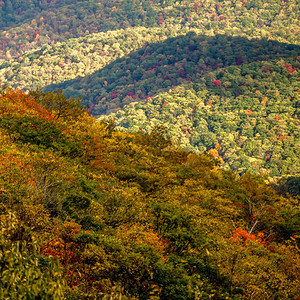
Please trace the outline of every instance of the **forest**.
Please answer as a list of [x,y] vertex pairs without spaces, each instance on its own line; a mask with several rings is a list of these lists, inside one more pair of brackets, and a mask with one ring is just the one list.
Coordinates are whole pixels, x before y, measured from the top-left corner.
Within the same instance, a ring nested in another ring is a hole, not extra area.
[[1,229],[0,248],[1,270],[0,299],[230,299],[297,299],[299,292],[299,219],[299,196],[293,197],[278,184],[277,191],[265,183],[265,178],[248,172],[242,175],[220,167],[220,161],[212,155],[206,152],[199,154],[178,149],[166,135],[166,130],[158,125],[149,133],[132,133],[116,130],[112,122],[98,121],[87,112],[76,98],[67,99],[61,91],[47,93],[32,91],[27,94],[22,91],[4,88],[0,96],[0,115],[1,147],[0,184],[1,202],[0,225]]
[[299,299],[300,295],[300,158],[300,4],[298,0],[200,0],[2,0],[0,6],[0,299],[55,299],[190,300],[205,299],[226,300]]
[[6,2],[2,6],[0,21],[4,29],[0,31],[0,85],[19,89],[51,91],[60,88],[68,98],[81,97],[91,113],[105,120],[114,119],[116,127],[124,131],[136,132],[141,130],[149,133],[156,126],[164,125],[174,145],[196,153],[207,151],[219,158],[224,169],[232,169],[242,174],[248,171],[268,176],[271,181],[290,180],[299,180],[300,165],[299,112],[300,87],[299,82],[300,45],[299,16],[296,12],[300,9],[297,1],[210,1],[195,2],[191,1],[45,1]]

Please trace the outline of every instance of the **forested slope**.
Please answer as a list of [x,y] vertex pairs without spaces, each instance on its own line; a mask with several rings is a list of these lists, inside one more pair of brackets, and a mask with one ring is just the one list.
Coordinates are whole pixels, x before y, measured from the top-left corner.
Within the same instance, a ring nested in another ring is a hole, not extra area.
[[63,83],[55,86],[64,89],[68,96],[75,95],[84,98],[94,115],[118,111],[103,119],[115,118],[118,127],[131,131],[145,130],[149,132],[156,125],[165,125],[169,132],[169,136],[180,145],[192,151],[210,151],[224,160],[226,166],[242,172],[250,170],[267,174],[271,176],[294,175],[299,174],[299,99],[299,46],[276,42],[264,39],[260,40],[218,35],[211,37],[191,33],[149,45],[123,58],[118,59],[90,76]]
[[255,37],[270,36],[281,41],[295,43],[299,34],[298,5],[297,0],[281,1],[274,0],[262,1],[258,0],[246,1],[222,1],[208,0],[196,2],[191,0],[177,1],[172,0],[164,1],[128,0],[122,1],[98,0],[66,0],[62,1],[48,0],[39,1],[35,0],[13,1],[8,0],[0,2],[1,58],[13,56],[49,43],[66,40],[72,37],[79,37],[91,33],[129,27],[144,26],[151,27],[158,26],[173,26],[177,24],[193,29],[208,30],[223,30],[232,34],[244,34]]
[[220,169],[218,160],[208,154],[193,154],[175,148],[161,127],[157,127],[150,133],[128,133],[115,130],[111,123],[95,121],[79,104],[78,99],[66,99],[62,93],[44,93],[31,92],[28,96],[24,92],[5,89],[0,93],[0,191],[1,195],[0,226],[1,267],[0,297],[12,299],[22,298],[63,299],[226,299],[295,299],[299,294],[299,199],[278,195],[271,187],[266,185],[263,178],[249,173],[239,176],[236,172]]
[[300,290],[299,239],[300,232],[299,193],[300,41],[299,0],[238,1],[144,0],[2,0],[0,6],[0,138],[0,299],[160,299],[164,300],[215,299],[298,299]]
[[208,151],[221,158],[225,168],[232,168],[241,173],[250,170],[278,177],[285,175],[296,176],[299,172],[299,62],[299,3],[295,1],[204,1],[198,2],[188,1],[35,1],[26,0],[22,2],[4,1],[0,3],[0,54],[2,61],[0,68],[0,84],[25,89],[62,88],[68,97],[81,97],[94,115],[114,113],[109,117],[115,119],[118,127],[131,131],[145,130],[150,132],[155,124],[165,124],[173,141],[191,151]]
[[[108,103],[103,99],[93,109],[107,111],[134,101],[123,109],[101,119],[114,118],[119,127],[126,130],[150,130],[155,125],[164,125],[169,131],[169,136],[182,146],[194,151],[210,151],[224,160],[226,165],[241,172],[248,170],[267,172],[272,176],[299,173],[299,71],[299,60],[292,56],[298,52],[297,47],[287,50],[286,46],[272,42],[237,39],[226,39],[221,36],[212,39],[207,48],[199,41],[199,37],[191,38],[181,53],[187,53],[189,48],[196,44],[196,50],[190,51],[174,64],[170,63],[171,55],[159,55],[159,49],[147,59],[141,61],[140,68],[150,69],[139,80],[131,79],[129,72],[124,72],[120,82],[127,82],[128,91],[123,89],[125,85],[118,85],[117,75],[121,74],[120,66],[132,66],[118,61],[112,64],[111,72],[104,72],[111,75],[107,79],[115,89],[108,94],[105,86],[97,90],[107,98],[112,98]],[[241,62],[230,62],[227,57],[229,50],[233,54],[230,58],[235,58]],[[93,82],[93,77],[87,77],[86,81],[81,80],[83,86]],[[138,58],[132,58],[132,65],[137,65]],[[176,39],[173,48],[183,39]],[[234,54],[236,48],[243,55]],[[146,96],[148,87],[151,94]],[[198,61],[197,65],[193,62],[193,58]],[[153,57],[160,57],[155,61]]]
[[[296,1],[282,2],[271,0],[266,2],[258,1],[243,2],[233,1],[206,1],[199,3],[191,1],[121,1],[117,2],[111,1],[37,1],[29,0],[12,2],[8,0],[0,4],[1,41],[0,48],[2,60],[8,62],[14,57],[19,57],[31,50],[39,48],[44,45],[54,44],[59,41],[68,43],[69,38],[87,36],[91,33],[130,28],[137,28],[141,27],[156,28],[152,33],[155,42],[155,36],[163,37],[168,34],[170,30],[175,31],[177,35],[195,30],[206,35],[224,34],[232,36],[247,36],[253,38],[265,38],[293,44],[299,44],[299,17],[297,13],[299,7]],[[77,45],[73,45],[73,56],[81,55]],[[27,65],[35,67],[34,60],[39,55],[33,55]],[[123,32],[119,32],[120,40],[124,39]],[[93,41],[84,41],[87,45],[96,43]],[[158,28],[166,34],[157,33]],[[129,43],[128,50],[136,50],[131,48]],[[116,33],[112,38],[117,40]]]

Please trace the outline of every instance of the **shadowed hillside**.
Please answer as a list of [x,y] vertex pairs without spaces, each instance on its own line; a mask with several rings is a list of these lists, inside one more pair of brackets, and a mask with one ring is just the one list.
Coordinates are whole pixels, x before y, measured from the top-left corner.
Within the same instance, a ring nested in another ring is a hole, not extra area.
[[[192,32],[186,35],[168,39],[164,42],[151,44],[123,58],[118,59],[92,75],[47,87],[46,90],[51,90],[57,88],[63,89],[67,96],[75,95],[84,99],[84,104],[89,106],[93,114],[105,114],[118,110],[130,102],[144,100],[161,92],[166,91],[170,88],[188,82],[196,82],[214,70],[226,68],[232,65],[240,66],[254,62],[265,61],[273,61],[284,59],[294,62],[300,51],[300,47],[296,45],[291,45],[265,39],[249,39],[241,37],[230,37],[222,35],[211,36],[196,35]],[[216,81],[213,85],[219,85]]]

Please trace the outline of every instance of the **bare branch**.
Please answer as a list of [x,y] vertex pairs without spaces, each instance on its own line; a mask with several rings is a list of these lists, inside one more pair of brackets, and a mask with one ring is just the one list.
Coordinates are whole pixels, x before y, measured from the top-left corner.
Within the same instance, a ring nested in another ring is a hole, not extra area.
[[231,221],[233,225],[234,229],[237,229],[233,220],[231,218]]
[[258,222],[258,220],[256,220],[251,229],[249,229],[251,230],[247,232],[251,234]]

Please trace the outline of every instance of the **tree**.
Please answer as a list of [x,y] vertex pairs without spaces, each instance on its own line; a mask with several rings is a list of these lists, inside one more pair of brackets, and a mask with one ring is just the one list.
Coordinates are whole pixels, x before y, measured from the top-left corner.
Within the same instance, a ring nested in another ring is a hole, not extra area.
[[53,113],[56,120],[57,119],[69,120],[71,119],[76,120],[86,112],[86,108],[80,104],[82,101],[82,99],[73,97],[69,99],[66,98],[61,89],[57,89],[56,91],[44,93],[40,91],[31,91],[29,95],[33,97],[37,103],[41,104],[45,108]]
[[10,211],[0,216],[0,229],[1,231],[0,244],[1,251],[0,255],[1,267],[0,273],[1,277],[0,288],[0,297],[4,299],[6,298],[13,299],[28,297],[32,298],[57,299],[62,299],[64,296],[65,283],[62,277],[61,269],[58,264],[54,261],[52,257],[42,257],[39,253],[38,241],[35,235],[21,222],[17,218],[15,214]]

